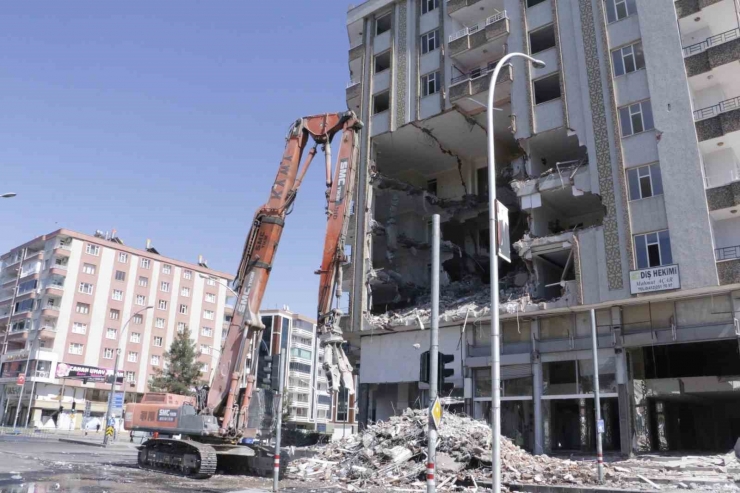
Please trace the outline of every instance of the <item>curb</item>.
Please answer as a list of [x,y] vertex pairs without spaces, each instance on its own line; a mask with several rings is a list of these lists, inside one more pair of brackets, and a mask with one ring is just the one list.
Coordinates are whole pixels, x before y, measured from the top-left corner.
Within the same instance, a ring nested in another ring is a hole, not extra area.
[[528,484],[508,483],[507,486],[514,492],[518,491],[532,493],[646,493],[642,490],[613,488],[609,487],[593,486],[570,486],[550,485]]
[[107,447],[103,444],[81,439],[63,438],[59,438],[58,441],[60,442],[77,444],[103,448]]

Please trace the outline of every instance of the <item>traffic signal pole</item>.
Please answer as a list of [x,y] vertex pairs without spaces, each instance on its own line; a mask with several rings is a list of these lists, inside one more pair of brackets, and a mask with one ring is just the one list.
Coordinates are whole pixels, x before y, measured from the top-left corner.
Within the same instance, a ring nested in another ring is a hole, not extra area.
[[284,369],[289,359],[287,350],[281,350],[279,354],[279,364],[277,369],[272,366],[272,372],[278,371],[279,379],[277,396],[277,417],[275,442],[274,459],[273,482],[273,492],[279,492],[280,453],[283,406],[282,404],[283,400],[285,373]]
[[437,398],[438,386],[438,360],[439,340],[438,336],[439,326],[439,282],[440,260],[440,215],[434,214],[432,218],[432,249],[431,282],[432,303],[431,312],[430,347],[429,368],[429,401],[428,424],[428,449],[427,472],[427,493],[436,493],[435,473],[436,451],[437,433],[432,414],[433,407]]

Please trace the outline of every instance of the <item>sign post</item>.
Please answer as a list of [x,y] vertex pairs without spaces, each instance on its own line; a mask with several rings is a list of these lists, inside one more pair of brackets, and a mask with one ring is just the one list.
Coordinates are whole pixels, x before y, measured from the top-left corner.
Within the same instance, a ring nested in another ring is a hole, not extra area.
[[20,386],[24,385],[26,380],[26,376],[23,374],[19,374],[17,378],[16,384]]
[[[440,215],[435,213],[432,217],[432,252],[431,275],[431,292],[432,296],[429,365],[429,410],[427,438],[428,442],[427,477],[427,493],[436,493],[435,469],[436,455],[436,448],[438,421],[435,417],[436,410],[439,405],[438,392],[438,357],[439,341],[438,337],[439,327],[439,285],[440,257]],[[439,410],[441,418],[441,405]]]

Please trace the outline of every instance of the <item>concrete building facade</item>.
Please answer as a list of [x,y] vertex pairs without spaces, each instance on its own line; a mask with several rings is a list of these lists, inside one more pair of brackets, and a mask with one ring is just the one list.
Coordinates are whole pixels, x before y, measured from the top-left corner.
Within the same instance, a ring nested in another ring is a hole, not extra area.
[[[178,332],[188,327],[199,349],[205,380],[217,361],[224,324],[228,283],[234,276],[210,269],[203,262],[187,263],[162,256],[149,243],[145,249],[130,248],[114,235],[98,233],[91,235],[61,229],[23,243],[0,257],[0,323],[4,345],[0,373],[2,423],[13,425],[22,386],[17,385],[18,375],[28,375],[21,404],[20,425],[28,419],[31,426],[60,427],[80,426],[85,405],[90,402],[91,416],[104,416],[110,385],[57,377],[65,365],[112,369],[119,344],[122,350],[118,369],[124,371],[126,402],[136,400],[145,392],[152,373],[164,365],[164,355]],[[58,415],[60,405],[65,410]]]
[[[479,419],[488,419],[491,399],[488,210],[486,131],[495,132],[497,198],[509,211],[511,263],[499,259],[502,344],[502,426],[505,433],[535,453],[595,449],[590,309],[596,310],[605,448],[622,454],[651,450],[728,450],[740,431],[740,423],[730,410],[740,404],[739,380],[740,242],[737,133],[738,61],[738,7],[736,1],[550,0],[367,0],[347,12],[350,82],[346,90],[347,104],[366,123],[362,135],[351,253],[343,284],[351,294],[350,313],[343,321],[359,376],[358,421],[382,420],[408,406],[425,406],[426,390],[419,380],[419,354],[428,348],[431,214],[442,216],[442,302],[440,352],[455,355],[451,400]],[[495,85],[494,129],[486,129],[486,104],[491,73],[505,53],[524,52],[545,61],[545,68],[534,68],[520,58],[503,68]]]

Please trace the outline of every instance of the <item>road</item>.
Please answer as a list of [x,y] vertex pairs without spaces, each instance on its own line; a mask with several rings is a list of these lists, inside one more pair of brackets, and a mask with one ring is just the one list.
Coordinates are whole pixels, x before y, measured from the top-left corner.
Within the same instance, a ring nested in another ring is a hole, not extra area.
[[[44,438],[0,436],[0,493],[41,493],[54,492],[97,493],[199,492],[216,493],[226,492],[257,493],[271,490],[271,480],[246,476],[231,476],[217,475],[207,480],[193,480],[139,470],[136,465],[136,450],[132,444],[118,443],[107,448],[61,442],[55,437]],[[311,488],[304,483],[295,484],[284,480],[281,484],[281,490],[293,493],[314,492],[318,491],[327,492],[333,489],[317,487]]]

